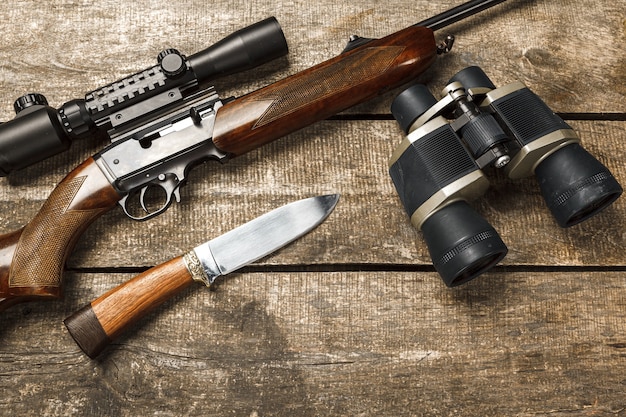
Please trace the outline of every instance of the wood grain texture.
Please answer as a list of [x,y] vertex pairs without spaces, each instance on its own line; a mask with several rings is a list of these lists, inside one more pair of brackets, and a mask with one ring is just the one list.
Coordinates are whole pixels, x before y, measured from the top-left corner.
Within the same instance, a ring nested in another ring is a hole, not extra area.
[[[388,272],[258,273],[235,274],[221,281],[214,292],[194,286],[136,325],[132,335],[118,339],[96,362],[85,358],[57,319],[82,304],[84,298],[129,279],[131,275],[69,274],[67,302],[45,307],[31,303],[2,317],[3,353],[1,357],[3,400],[17,415],[40,409],[46,415],[83,414],[132,416],[157,413],[164,415],[436,415],[604,415],[624,415],[625,286],[622,273],[573,271],[552,273],[516,272],[502,268],[455,290],[446,289],[434,273]],[[20,335],[39,332],[46,328],[46,340],[25,346]],[[84,290],[83,281],[89,281],[92,289]]]
[[97,299],[91,303],[93,309],[107,335],[112,339],[118,337],[125,328],[191,284],[193,280],[183,261],[182,256],[180,256],[145,272],[127,282],[124,286],[117,288]]
[[[182,191],[182,203],[173,205],[167,213],[147,223],[130,222],[120,211],[115,211],[85,233],[87,245],[78,247],[68,264],[73,268],[138,265],[150,266],[161,262],[163,258],[174,257],[203,241],[228,231],[228,227],[243,223],[271,209],[303,197],[332,193],[343,194],[335,213],[316,232],[264,261],[270,264],[332,264],[423,265],[431,263],[420,233],[414,229],[402,207],[387,171],[387,161],[403,136],[393,121],[328,121],[317,124],[221,165],[209,163],[190,172],[189,183]],[[595,218],[569,229],[562,229],[556,223],[545,204],[535,179],[509,180],[501,173],[489,173],[491,186],[486,195],[472,204],[496,227],[510,250],[504,263],[515,265],[556,265],[571,266],[624,265],[626,241],[626,201],[622,198]],[[583,146],[605,164],[622,184],[626,183],[626,152],[622,142],[626,136],[626,122],[570,122],[581,137]],[[160,232],[180,236],[174,240],[163,240]],[[134,248],[133,252],[122,250],[122,242],[129,242]],[[110,258],[102,258],[99,253],[110,253]]]
[[63,268],[68,257],[82,234],[93,221],[115,206],[121,197],[109,182],[93,159],[89,158],[59,183],[33,219],[17,232],[10,232],[0,236],[0,256],[4,262],[0,267],[0,310],[18,302],[41,298],[46,299],[61,297]]
[[112,289],[69,317],[64,320],[69,332],[84,352],[91,358],[98,356],[105,347],[120,336],[130,327],[150,312],[183,290],[194,282],[193,278],[181,256],[154,267],[142,273],[121,285]]
[[240,155],[313,123],[318,122],[412,80],[427,69],[436,58],[436,46],[432,30],[421,27],[410,27],[378,40],[372,40],[368,43],[257,91],[251,93],[220,108],[216,115],[213,140],[217,148],[229,154]]
[[[149,222],[132,222],[116,209],[99,218],[84,233],[67,263],[64,300],[17,305],[0,315],[0,405],[3,415],[65,416],[69,415],[348,416],[626,416],[625,340],[626,206],[624,196],[594,219],[569,229],[559,229],[544,205],[535,179],[509,181],[500,173],[490,173],[491,189],[473,205],[496,227],[510,251],[497,269],[457,289],[447,289],[434,271],[420,233],[410,225],[387,173],[387,161],[402,136],[388,108],[400,87],[334,118],[308,127],[222,165],[207,164],[192,170],[181,203]],[[154,64],[159,51],[172,46],[189,55],[242,27],[274,15],[281,24],[291,48],[288,57],[248,72],[217,80],[216,87],[222,97],[243,95],[336,56],[352,34],[380,38],[460,3],[453,0],[403,0],[347,2],[317,1],[178,1],[99,2],[8,0],[0,10],[0,24],[4,35],[0,50],[1,121],[12,118],[11,102],[24,92],[39,91],[55,106]],[[454,73],[470,65],[480,65],[498,86],[520,79],[568,121],[581,137],[583,146],[610,168],[622,185],[626,184],[626,52],[625,1],[510,0],[499,7],[435,33],[438,40],[448,33],[456,35],[455,47],[420,77],[436,95]],[[61,321],[82,306],[142,272],[267,211],[300,198],[336,192],[343,194],[337,209],[320,227],[282,250],[223,280],[211,291],[195,286],[183,291],[131,327],[95,362],[84,356]],[[75,142],[69,151],[0,180],[0,233],[15,231],[32,219],[55,186],[69,172],[105,145],[96,141]]]
[[[237,75],[220,81],[218,90],[225,95],[241,95],[331,58],[342,50],[351,34],[369,37],[382,37],[459,4],[453,0],[425,1],[392,0],[385,2],[366,0],[357,4],[297,1],[273,2],[258,0],[247,2],[215,1],[210,6],[199,0],[150,3],[139,1],[126,7],[115,1],[103,0],[93,3],[41,3],[31,0],[10,0],[0,12],[6,35],[0,55],[5,65],[0,73],[0,83],[8,94],[0,119],[10,118],[13,96],[29,91],[41,91],[53,106],[83,95],[87,92],[154,64],[158,53],[166,47],[175,47],[187,55],[209,45],[240,28],[274,15],[282,26],[291,49],[288,58],[249,73]],[[452,32],[457,38],[452,53],[439,60],[423,79],[433,86],[442,86],[457,71],[470,65],[483,65],[497,86],[520,79],[558,111],[579,112],[625,112],[626,105],[621,98],[626,92],[626,73],[621,45],[625,38],[623,5],[620,1],[590,4],[563,0],[510,0],[492,10],[444,29],[439,37]],[[356,110],[360,112],[387,112],[391,94]]]

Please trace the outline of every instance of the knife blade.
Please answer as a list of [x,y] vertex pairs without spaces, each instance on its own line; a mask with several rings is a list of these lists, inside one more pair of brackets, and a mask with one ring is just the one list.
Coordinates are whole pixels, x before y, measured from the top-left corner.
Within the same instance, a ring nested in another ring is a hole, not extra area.
[[233,272],[274,252],[309,232],[325,220],[338,202],[339,195],[333,194],[314,197],[293,202],[273,210],[220,236],[200,245],[183,255],[156,266],[144,272],[127,282],[111,290],[65,319],[64,322],[70,334],[82,350],[91,358],[95,358],[114,340],[138,320],[170,298],[195,282],[200,282],[209,287],[217,277]]

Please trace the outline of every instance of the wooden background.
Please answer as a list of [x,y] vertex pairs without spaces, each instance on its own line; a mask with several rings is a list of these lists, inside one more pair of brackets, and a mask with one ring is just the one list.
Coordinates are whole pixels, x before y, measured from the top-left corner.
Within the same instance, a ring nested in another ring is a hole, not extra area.
[[[64,301],[16,305],[0,315],[0,405],[1,415],[177,416],[181,415],[286,416],[450,416],[626,416],[626,201],[624,197],[594,219],[569,229],[559,229],[546,208],[534,179],[511,181],[497,175],[488,193],[474,205],[498,229],[510,252],[498,268],[459,288],[447,289],[433,269],[422,236],[409,223],[387,173],[387,159],[402,137],[387,108],[398,90],[219,166],[208,164],[194,170],[178,204],[156,219],[141,223],[130,221],[119,208],[98,219],[82,237],[67,264]],[[29,91],[42,92],[53,107],[153,64],[159,51],[172,46],[189,55],[242,27],[274,14],[282,25],[290,47],[290,56],[256,70],[219,80],[216,87],[223,97],[241,95],[339,54],[351,33],[378,38],[458,4],[451,0],[275,1],[56,1],[6,0],[0,8],[3,35],[0,48],[1,121],[12,118],[12,100]],[[622,185],[626,184],[626,1],[510,0],[505,4],[441,31],[458,37],[452,53],[440,58],[421,78],[436,94],[453,74],[469,65],[482,66],[498,86],[521,79],[576,128],[586,148],[610,168]],[[82,354],[61,321],[78,308],[140,272],[284,203],[323,193],[342,193],[340,204],[325,224],[295,243],[239,273],[223,278],[211,292],[195,286],[139,323],[95,361]],[[86,141],[45,162],[0,179],[0,232],[13,231],[29,221],[65,174],[106,144]]]

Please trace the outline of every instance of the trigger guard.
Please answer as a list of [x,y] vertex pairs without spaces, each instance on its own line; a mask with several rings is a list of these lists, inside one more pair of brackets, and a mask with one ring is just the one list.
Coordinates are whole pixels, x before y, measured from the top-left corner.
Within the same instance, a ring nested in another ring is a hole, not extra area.
[[166,196],[166,200],[161,208],[155,212],[159,213],[168,208],[172,201],[172,195],[174,195],[177,201],[180,202],[180,197],[176,197],[178,186],[174,186],[172,192],[166,187],[158,183],[154,184],[149,184],[142,188],[139,196],[140,204],[145,213],[151,213],[149,209],[145,206],[145,197],[147,190],[151,187],[158,186],[164,191]]
[[[134,220],[141,221],[147,220],[160,214],[167,210],[173,201],[172,195],[177,202],[180,202],[180,189],[181,181],[179,181],[177,176],[173,174],[168,174],[168,178],[164,180],[158,179],[146,185],[139,190],[139,202],[141,207],[146,215],[144,216],[137,216],[130,213],[128,205],[129,204],[128,199],[133,195],[137,195],[132,192],[129,193],[120,200],[119,203],[127,216]],[[155,186],[160,187],[165,193],[166,198],[165,201],[161,207],[154,211],[150,211],[146,206],[145,198],[148,188]]]

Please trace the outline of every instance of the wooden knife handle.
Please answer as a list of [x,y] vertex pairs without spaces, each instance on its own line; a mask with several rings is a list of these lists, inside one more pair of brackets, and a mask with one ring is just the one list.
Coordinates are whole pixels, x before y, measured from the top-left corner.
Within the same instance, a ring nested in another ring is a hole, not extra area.
[[106,346],[118,337],[133,324],[155,308],[194,282],[191,274],[187,268],[182,256],[180,256],[146,271],[127,282],[111,290],[64,320],[66,327],[79,346],[89,357],[94,358],[99,355]]

